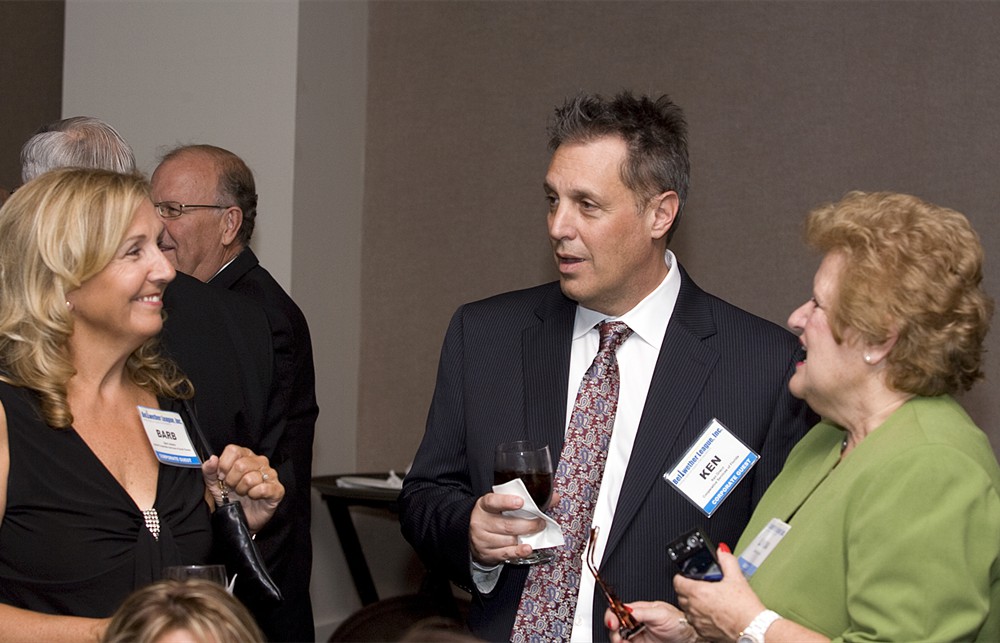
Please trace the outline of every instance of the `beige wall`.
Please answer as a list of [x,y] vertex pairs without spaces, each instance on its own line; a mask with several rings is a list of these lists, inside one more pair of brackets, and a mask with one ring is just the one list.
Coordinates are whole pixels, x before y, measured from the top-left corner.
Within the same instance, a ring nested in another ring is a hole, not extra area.
[[[369,469],[404,466],[421,438],[441,341],[450,314],[465,301],[555,278],[548,259],[541,185],[548,157],[544,127],[554,105],[578,91],[668,93],[689,115],[693,194],[672,247],[701,286],[782,325],[789,311],[810,295],[812,274],[819,260],[800,243],[801,220],[809,208],[852,189],[905,191],[965,212],[981,234],[989,255],[987,289],[1000,295],[1000,124],[998,118],[1000,63],[993,53],[1000,38],[1000,4],[936,2],[373,2],[371,9],[367,153],[362,270],[362,340],[359,429],[358,467]],[[964,401],[1000,450],[1000,331],[989,338],[988,378]]]
[[231,150],[244,158],[255,173],[260,197],[253,246],[265,267],[286,287],[291,287],[293,195],[296,111],[298,2],[257,0],[168,1],[67,0],[63,97],[63,115],[93,115],[113,124],[134,149],[139,169],[149,174],[155,169],[158,156],[175,145],[208,142]]
[[[361,224],[366,111],[367,4],[359,2],[303,2],[299,4],[298,41],[298,89],[296,99],[292,294],[309,320],[312,333],[320,414],[314,448],[314,475],[356,471],[356,432],[361,321],[360,265],[361,259]],[[313,606],[320,641],[346,616],[360,607],[328,513],[314,493],[313,514],[314,571],[312,581]],[[385,597],[404,592],[405,567],[412,556],[397,532],[396,521],[388,515],[356,516],[378,586]]]

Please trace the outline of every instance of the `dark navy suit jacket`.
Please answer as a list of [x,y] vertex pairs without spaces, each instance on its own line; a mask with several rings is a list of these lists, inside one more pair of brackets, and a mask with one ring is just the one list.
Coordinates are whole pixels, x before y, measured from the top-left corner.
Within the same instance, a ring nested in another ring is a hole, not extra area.
[[[623,600],[675,600],[666,543],[695,524],[704,526],[715,542],[735,543],[759,498],[781,468],[789,450],[817,419],[807,406],[792,397],[786,387],[801,348],[794,335],[700,290],[681,267],[682,286],[656,364],[600,568],[603,579],[612,585]],[[572,331],[577,303],[565,297],[556,282],[463,305],[453,317],[445,339],[425,434],[400,496],[402,532],[428,566],[446,572],[457,583],[470,588],[468,532],[470,515],[477,498],[492,490],[493,449],[497,443],[525,438],[548,443],[556,459],[563,443]],[[709,520],[662,477],[715,417],[762,457]],[[468,623],[475,634],[487,640],[508,640],[528,569],[506,565],[495,590],[485,595],[474,591]],[[602,593],[594,592],[593,631],[596,640],[608,639],[602,620],[606,605]]]

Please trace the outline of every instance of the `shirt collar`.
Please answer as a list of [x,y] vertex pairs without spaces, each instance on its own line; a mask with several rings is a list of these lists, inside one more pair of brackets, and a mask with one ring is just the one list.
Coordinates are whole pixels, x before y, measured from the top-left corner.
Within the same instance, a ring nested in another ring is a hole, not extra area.
[[217,271],[208,281],[210,281],[216,277],[222,272],[230,265],[242,254],[243,250],[241,251],[219,268]]
[[671,315],[676,303],[680,288],[681,279],[675,255],[668,249],[665,253],[664,259],[668,269],[667,274],[658,286],[632,309],[621,316],[616,318],[609,317],[605,314],[581,306],[577,306],[573,332],[574,341],[587,333],[600,323],[606,320],[614,321],[619,320],[625,322],[633,332],[637,336],[652,347],[659,350]]

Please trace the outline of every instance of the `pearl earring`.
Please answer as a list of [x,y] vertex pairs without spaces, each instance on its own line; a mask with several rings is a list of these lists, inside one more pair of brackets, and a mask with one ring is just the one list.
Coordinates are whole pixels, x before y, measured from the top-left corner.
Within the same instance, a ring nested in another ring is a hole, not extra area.
[[68,310],[72,311],[73,309],[73,304],[69,301],[68,300],[65,302]]
[[869,364],[871,364],[872,360],[872,356],[871,355],[866,353],[864,356],[864,361]]

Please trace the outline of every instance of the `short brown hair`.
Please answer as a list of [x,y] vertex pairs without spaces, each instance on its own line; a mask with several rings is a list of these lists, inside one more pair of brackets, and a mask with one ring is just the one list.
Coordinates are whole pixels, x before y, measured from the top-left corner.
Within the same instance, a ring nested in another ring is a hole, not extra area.
[[678,194],[678,211],[667,237],[668,242],[672,238],[687,200],[690,178],[690,165],[687,143],[687,125],[682,111],[666,94],[655,98],[648,96],[635,97],[629,91],[624,91],[609,99],[597,94],[579,95],[567,100],[555,110],[553,122],[549,126],[549,147],[553,151],[565,144],[587,143],[607,136],[618,137],[625,143],[627,151],[620,172],[621,181],[633,193],[639,212],[649,199],[663,192],[672,190]]
[[965,215],[906,194],[850,192],[841,201],[816,208],[809,214],[806,226],[806,242],[824,253],[843,252],[846,258],[833,310],[829,311],[831,330],[839,342],[846,327],[854,328],[870,344],[881,344],[897,333],[897,340],[887,357],[887,384],[897,390],[915,395],[932,396],[968,390],[982,376],[981,363],[984,342],[992,315],[993,302],[981,288],[983,251],[980,241]]

